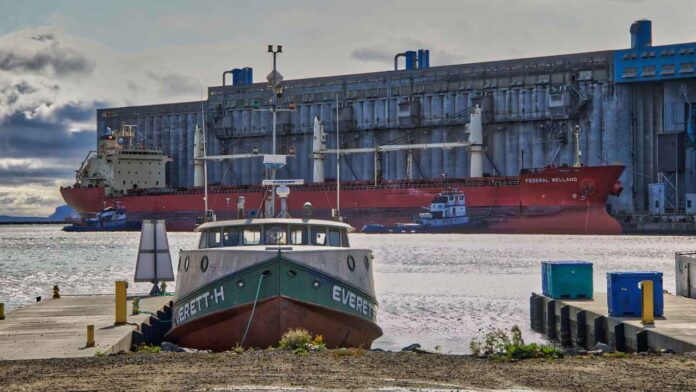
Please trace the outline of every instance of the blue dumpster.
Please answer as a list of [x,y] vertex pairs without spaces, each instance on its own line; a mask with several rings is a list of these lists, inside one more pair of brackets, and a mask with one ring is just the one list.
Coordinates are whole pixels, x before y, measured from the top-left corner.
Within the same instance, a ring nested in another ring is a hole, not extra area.
[[664,307],[663,292],[662,273],[653,271],[646,271],[642,272],[607,272],[607,296],[609,315],[620,317],[627,316],[640,317],[642,313],[642,296],[640,282],[646,280],[653,280],[654,316],[662,316]]
[[542,291],[545,296],[557,299],[591,299],[593,296],[593,267],[591,262],[581,261],[542,261]]

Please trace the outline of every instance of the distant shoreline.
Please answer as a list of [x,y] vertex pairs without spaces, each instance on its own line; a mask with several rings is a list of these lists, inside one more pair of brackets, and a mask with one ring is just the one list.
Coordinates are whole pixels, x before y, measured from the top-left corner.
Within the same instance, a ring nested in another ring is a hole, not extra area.
[[0,226],[5,225],[50,225],[67,224],[66,222],[62,221],[0,221]]

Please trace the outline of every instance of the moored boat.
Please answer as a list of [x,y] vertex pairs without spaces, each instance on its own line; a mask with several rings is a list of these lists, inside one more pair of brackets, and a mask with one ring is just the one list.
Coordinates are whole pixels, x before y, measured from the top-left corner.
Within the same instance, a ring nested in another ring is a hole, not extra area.
[[96,214],[96,217],[72,222],[72,224],[63,227],[63,231],[70,232],[110,231],[137,231],[141,229],[141,221],[135,220],[129,220],[125,208],[118,205],[114,205],[106,208]]
[[181,251],[179,260],[175,303],[173,310],[173,328],[168,334],[168,339],[187,347],[219,351],[228,350],[238,345],[263,348],[276,345],[285,331],[296,328],[303,328],[316,335],[322,335],[328,347],[369,347],[382,332],[376,321],[377,309],[372,272],[373,268],[373,256],[371,250],[350,248],[347,233],[352,227],[344,223],[322,220],[282,218],[258,218],[205,223],[196,229],[201,233],[198,249]]
[[364,233],[446,233],[469,232],[476,230],[480,223],[469,218],[466,207],[466,197],[464,193],[456,190],[449,190],[439,194],[431,203],[426,212],[422,212],[415,216],[414,222],[404,223],[397,223],[393,226],[387,226],[379,224],[368,224],[363,226],[361,230]]

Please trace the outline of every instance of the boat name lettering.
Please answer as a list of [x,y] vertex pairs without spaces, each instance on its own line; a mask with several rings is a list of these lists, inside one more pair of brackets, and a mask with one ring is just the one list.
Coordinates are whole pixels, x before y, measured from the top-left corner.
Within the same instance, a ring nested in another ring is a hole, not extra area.
[[576,177],[554,177],[550,178],[527,178],[524,180],[528,183],[559,183],[578,182],[578,178]]
[[178,325],[193,317],[195,317],[198,313],[208,309],[210,305],[220,303],[224,301],[224,290],[223,286],[220,286],[212,290],[212,295],[210,291],[206,291],[186,302],[175,306],[174,310],[175,320],[174,318],[175,325]]
[[333,301],[338,302],[358,312],[371,319],[375,319],[375,308],[371,301],[357,294],[338,285],[334,285],[332,291],[332,297]]

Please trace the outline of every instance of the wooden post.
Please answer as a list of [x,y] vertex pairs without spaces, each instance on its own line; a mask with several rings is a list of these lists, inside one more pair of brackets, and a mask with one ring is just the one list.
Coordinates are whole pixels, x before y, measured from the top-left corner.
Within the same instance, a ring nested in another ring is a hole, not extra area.
[[94,325],[87,325],[87,332],[86,347],[94,347],[95,345],[94,332]]
[[115,324],[125,324],[127,321],[127,281],[116,281],[115,288]]
[[645,280],[641,281],[642,303],[642,320],[641,320],[643,324],[654,324],[654,307],[653,284],[653,280]]
[[5,316],[4,303],[0,303],[0,320],[4,320],[5,318]]

